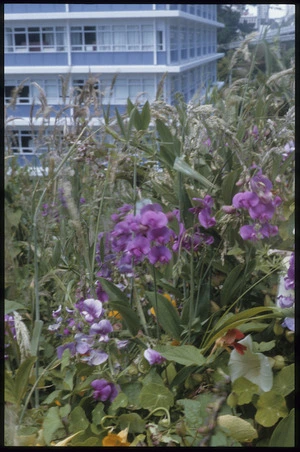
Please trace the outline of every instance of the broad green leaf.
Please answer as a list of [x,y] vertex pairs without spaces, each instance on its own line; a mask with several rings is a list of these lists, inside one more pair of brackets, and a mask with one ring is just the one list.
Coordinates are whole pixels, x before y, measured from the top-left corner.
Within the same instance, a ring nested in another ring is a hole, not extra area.
[[98,425],[100,424],[103,417],[105,416],[104,405],[102,402],[98,402],[95,408],[93,409],[92,414],[92,420],[93,424]]
[[136,107],[135,107],[130,114],[130,118],[132,118],[133,124],[137,131],[143,130],[142,122],[141,117],[141,115]]
[[287,417],[282,419],[278,424],[273,432],[268,446],[271,447],[291,447],[289,448],[295,447],[295,409],[293,408]]
[[31,355],[33,356],[37,356],[40,338],[41,333],[43,324],[44,322],[41,320],[36,320],[34,324],[34,328],[32,333],[31,344]]
[[255,428],[247,421],[236,416],[231,415],[222,415],[217,418],[217,423],[220,428],[229,436],[242,443],[252,442],[254,439],[258,438],[258,434]]
[[260,390],[258,386],[247,379],[243,377],[240,377],[232,383],[232,390],[238,397],[238,404],[241,405],[245,404],[250,403],[252,399],[254,394],[259,394]]
[[174,403],[174,397],[171,391],[170,391],[165,387],[159,384],[154,383],[150,383],[149,385],[143,387],[140,393],[140,403],[142,407],[151,411],[157,408],[164,408],[169,409]]
[[122,384],[122,391],[127,395],[130,408],[135,409],[140,409],[141,407],[139,398],[143,386],[142,383],[134,381],[135,382],[130,383]]
[[10,312],[17,311],[20,309],[27,309],[21,303],[14,301],[5,299],[5,307],[4,312],[5,314],[9,314]]
[[[182,328],[180,324],[180,318],[174,306],[161,294],[157,294],[157,308],[158,312],[156,313],[156,317],[159,323],[165,331],[167,333],[174,339],[180,340],[180,336],[182,331]],[[156,310],[156,302],[155,293],[147,291],[146,294],[147,297],[150,301],[154,309]]]
[[55,433],[58,429],[63,428],[63,424],[59,415],[59,409],[56,405],[56,407],[50,407],[45,416],[43,423],[44,440],[45,440],[47,446],[49,446],[53,438]]
[[128,399],[127,395],[123,392],[120,392],[113,401],[110,406],[108,411],[109,415],[114,415],[117,411],[118,409],[123,407],[124,409],[128,404]]
[[[191,429],[199,428],[204,422],[207,416],[207,413],[204,413],[205,408],[207,405],[207,403],[202,404],[204,400],[178,399],[177,404],[183,408],[184,412],[184,419],[188,427]],[[211,402],[211,396],[205,400],[205,402]]]
[[290,365],[285,367],[275,376],[273,385],[272,390],[278,394],[283,395],[281,396],[286,396],[295,390],[295,365],[294,363]]
[[168,149],[172,157],[172,159],[180,155],[180,150],[181,144],[177,137],[174,137],[169,129],[162,120],[158,119],[156,121],[156,126],[158,133],[160,137],[161,143],[164,147]]
[[199,350],[194,346],[190,345],[172,346],[164,345],[156,346],[156,350],[169,361],[173,361],[186,366],[196,365],[200,366],[205,364],[206,360]]
[[255,420],[260,424],[265,427],[271,427],[277,422],[279,418],[288,416],[288,411],[285,400],[283,396],[271,390],[271,391],[261,394],[256,404],[257,411],[255,415]]
[[197,180],[203,185],[207,188],[210,189],[215,188],[214,184],[212,183],[198,172],[192,168],[189,164],[185,162],[182,158],[176,157],[173,168],[179,172],[187,176]]
[[5,371],[5,377],[4,382],[5,384],[4,401],[9,403],[16,404],[18,403],[18,401],[16,397],[15,386],[14,381],[12,377],[8,372],[9,371]]
[[15,381],[15,390],[17,402],[20,403],[25,394],[28,389],[29,379],[32,369],[36,360],[36,356],[33,356],[26,358],[21,364],[16,374]]
[[128,432],[131,433],[142,433],[145,429],[145,421],[136,413],[130,413],[128,414],[123,414],[118,417],[118,423],[120,427],[121,430],[128,428]]
[[70,419],[69,424],[69,430],[71,433],[76,432],[80,430],[84,430],[88,428],[89,424],[89,422],[86,416],[85,412],[81,406],[76,406],[71,412],[69,418]]
[[225,280],[223,286],[221,293],[221,305],[224,306],[228,304],[229,302],[233,302],[235,297],[236,297],[238,291],[242,284],[244,285],[243,277],[241,275],[244,269],[244,264],[239,264],[231,271]]

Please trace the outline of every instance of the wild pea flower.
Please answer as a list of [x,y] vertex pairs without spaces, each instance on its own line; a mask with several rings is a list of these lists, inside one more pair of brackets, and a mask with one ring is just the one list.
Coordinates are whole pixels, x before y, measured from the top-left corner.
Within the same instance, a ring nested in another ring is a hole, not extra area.
[[287,158],[290,154],[291,153],[295,151],[295,144],[293,140],[290,140],[284,147],[284,151],[282,155],[283,155],[283,160],[286,160]]
[[172,256],[171,252],[167,247],[163,246],[156,246],[152,247],[148,255],[149,261],[153,265],[157,263],[157,262],[164,263],[168,263],[170,260]]
[[249,186],[252,191],[247,191],[238,193],[233,197],[232,206],[223,206],[224,211],[229,214],[238,212],[239,209],[244,209],[248,210],[250,218],[255,221],[254,223],[242,226],[239,232],[241,236],[244,240],[256,241],[260,239],[271,237],[277,235],[278,231],[278,227],[270,224],[270,221],[273,217],[277,208],[282,202],[279,196],[274,196],[271,190],[273,187],[272,183],[266,176],[262,174],[262,170],[259,168],[258,173],[248,180]]
[[90,329],[90,334],[94,335],[100,335],[99,341],[102,342],[100,341],[108,342],[109,338],[108,334],[112,332],[113,328],[109,320],[103,319],[98,323],[93,323]]
[[150,365],[161,364],[166,360],[160,353],[150,348],[149,348],[144,351],[144,355],[145,359],[149,362]]
[[198,219],[200,224],[206,229],[213,227],[216,223],[216,222],[215,218],[211,216],[212,212],[211,207],[213,206],[214,202],[214,201],[211,196],[207,195],[202,199],[200,198],[193,198],[194,201],[197,201],[198,205],[195,207],[189,209],[191,212],[198,215]]
[[83,301],[81,311],[81,313],[84,317],[87,322],[91,323],[95,321],[95,319],[96,319],[100,318],[103,313],[103,306],[101,301],[94,299],[90,298]]
[[91,385],[94,390],[93,394],[93,398],[98,401],[105,401],[110,400],[108,401],[112,402],[118,394],[118,390],[116,386],[112,383],[111,383],[104,379],[97,379],[93,381],[92,380]]

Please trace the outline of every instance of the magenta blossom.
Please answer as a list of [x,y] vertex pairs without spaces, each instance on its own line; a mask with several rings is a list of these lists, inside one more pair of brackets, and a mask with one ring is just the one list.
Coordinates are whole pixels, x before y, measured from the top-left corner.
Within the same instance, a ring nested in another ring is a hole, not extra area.
[[205,229],[215,226],[216,222],[215,218],[213,217],[211,217],[211,209],[209,208],[204,208],[199,214],[198,216],[199,222]]
[[168,219],[166,215],[162,212],[158,212],[150,210],[149,210],[142,214],[141,220],[141,224],[150,228],[153,229],[161,228],[167,225],[168,221]]
[[92,380],[91,385],[94,390],[93,394],[93,398],[98,401],[105,401],[110,400],[108,401],[112,402],[118,394],[118,390],[116,386],[112,383],[111,383],[104,379],[97,379],[93,381]]
[[144,351],[144,356],[147,361],[148,361],[150,365],[161,364],[166,360],[160,353],[152,349],[149,348]]
[[150,243],[148,239],[146,237],[142,236],[137,236],[127,244],[126,251],[128,251],[134,256],[138,258],[143,257],[143,255],[145,255],[149,253],[150,249]]

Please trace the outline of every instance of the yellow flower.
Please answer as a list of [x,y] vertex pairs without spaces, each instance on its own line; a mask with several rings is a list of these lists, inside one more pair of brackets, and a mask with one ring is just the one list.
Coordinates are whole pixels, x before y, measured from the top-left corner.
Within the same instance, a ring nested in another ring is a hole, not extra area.
[[[169,294],[168,293],[164,293],[163,295],[176,309],[177,305],[175,299]],[[150,309],[150,313],[154,316],[156,316],[155,309],[153,307]]]
[[119,434],[116,434],[109,432],[107,436],[103,438],[102,443],[103,447],[126,447],[130,446],[130,444],[127,440],[128,430],[128,428],[127,428],[117,433]]
[[112,310],[108,312],[108,317],[115,317],[113,318],[121,320],[122,318],[121,314],[117,311],[116,310]]

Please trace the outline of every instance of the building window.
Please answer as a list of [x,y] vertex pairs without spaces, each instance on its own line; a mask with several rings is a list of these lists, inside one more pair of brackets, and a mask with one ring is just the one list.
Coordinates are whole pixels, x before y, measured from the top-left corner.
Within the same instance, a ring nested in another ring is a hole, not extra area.
[[6,27],[5,30],[5,52],[25,52],[58,51],[65,51],[65,27],[14,27],[16,28]]
[[189,28],[189,54],[190,58],[194,58],[195,56],[195,32],[194,28]]
[[157,51],[162,51],[164,50],[164,46],[163,31],[161,30],[157,30],[156,35],[156,39]]
[[96,26],[71,26],[71,51],[93,51],[97,50],[96,39]]
[[170,59],[171,63],[176,62],[177,62],[179,58],[178,49],[179,45],[178,44],[178,31],[176,27],[171,26],[170,29]]
[[30,84],[24,84],[23,86],[21,81],[12,80],[14,81],[10,81],[6,82],[5,87],[5,103],[10,103],[14,95],[14,91],[18,88],[17,101],[18,104],[30,103]]
[[102,52],[117,51],[153,51],[154,46],[153,27],[152,25],[143,25],[138,24],[134,25],[102,25],[97,27],[95,26],[75,26],[71,27],[71,47],[72,51],[98,51]]
[[187,30],[185,27],[181,27],[180,33],[180,37],[181,55],[181,59],[183,60],[188,58],[188,35]]
[[8,136],[10,140],[10,150],[15,154],[30,154],[34,153],[33,135],[30,131],[22,130],[13,130],[11,136]]

